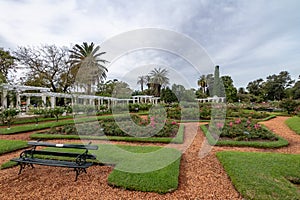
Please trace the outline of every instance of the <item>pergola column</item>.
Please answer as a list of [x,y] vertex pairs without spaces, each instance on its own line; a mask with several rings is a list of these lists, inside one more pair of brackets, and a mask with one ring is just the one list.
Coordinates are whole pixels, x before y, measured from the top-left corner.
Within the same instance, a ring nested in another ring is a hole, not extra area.
[[56,104],[56,97],[52,96],[51,96],[50,100],[51,106],[51,108],[54,108]]
[[98,109],[100,109],[101,103],[99,98],[98,101]]
[[46,95],[44,94],[42,94],[42,97],[43,107],[46,107]]
[[26,96],[26,111],[29,111],[30,101],[30,96]]
[[108,107],[109,110],[111,105],[110,104],[110,102],[111,104],[110,99],[108,99],[107,101],[108,103],[107,105]]
[[21,101],[20,95],[18,91],[16,94],[16,108],[20,109]]
[[3,89],[1,98],[2,102],[2,107],[7,108],[7,90],[4,90]]
[[91,105],[95,105],[94,100],[95,99],[89,99],[89,104]]

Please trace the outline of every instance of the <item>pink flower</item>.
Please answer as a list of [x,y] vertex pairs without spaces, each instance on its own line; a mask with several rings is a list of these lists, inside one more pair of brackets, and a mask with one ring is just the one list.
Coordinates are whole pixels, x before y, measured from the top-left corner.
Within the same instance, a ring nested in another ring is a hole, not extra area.
[[260,124],[255,124],[254,127],[255,129],[259,129],[261,127]]
[[171,121],[173,122],[170,124],[175,125],[177,124],[176,121]]
[[229,125],[231,128],[233,126],[233,122],[230,122]]
[[247,123],[248,125],[252,123],[251,122],[250,120],[247,120]]
[[240,124],[241,123],[241,119],[240,118],[235,121],[236,124]]
[[222,128],[224,124],[219,122],[216,124],[217,128],[221,129]]

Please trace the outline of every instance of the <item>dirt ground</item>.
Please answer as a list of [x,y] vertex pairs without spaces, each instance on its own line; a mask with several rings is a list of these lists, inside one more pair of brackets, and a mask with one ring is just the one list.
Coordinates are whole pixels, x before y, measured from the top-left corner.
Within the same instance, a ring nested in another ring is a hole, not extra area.
[[[0,199],[98,199],[215,199],[243,199],[235,189],[220,163],[214,154],[218,151],[230,150],[243,151],[268,152],[295,153],[300,153],[300,136],[297,135],[284,124],[286,117],[278,117],[269,121],[263,123],[277,134],[287,139],[291,144],[287,147],[276,149],[264,149],[248,148],[226,147],[216,147],[202,146],[205,138],[199,127],[199,123],[185,123],[185,140],[184,144],[178,145],[173,144],[167,146],[180,149],[183,153],[180,167],[179,186],[176,191],[162,195],[155,193],[131,191],[125,190],[121,188],[113,188],[107,184],[107,178],[110,172],[113,170],[111,166],[93,166],[87,169],[87,174],[80,175],[77,182],[74,182],[75,173],[72,170],[65,168],[41,166],[36,166],[34,169],[26,168],[20,176],[16,167],[0,171]],[[21,151],[18,151],[0,156],[0,164],[14,157],[17,157]],[[5,136],[5,139],[13,139],[24,138],[24,134],[17,134],[19,135]],[[120,144],[141,145],[141,143],[112,142]],[[201,157],[204,148],[208,150],[207,156]],[[54,142],[67,142],[65,141],[57,140]],[[162,145],[160,144],[146,144],[149,145]],[[98,143],[104,143],[104,141],[98,141]]]

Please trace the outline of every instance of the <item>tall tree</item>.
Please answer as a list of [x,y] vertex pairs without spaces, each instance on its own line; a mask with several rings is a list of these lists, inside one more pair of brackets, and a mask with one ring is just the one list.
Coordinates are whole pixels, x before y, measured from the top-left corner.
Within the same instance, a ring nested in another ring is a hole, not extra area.
[[98,85],[96,95],[103,96],[107,96],[111,97],[116,86],[118,81],[117,79],[113,79],[115,80],[111,80],[105,81],[107,82],[101,81]]
[[198,85],[201,89],[203,94],[207,93],[206,92],[207,84],[207,80],[205,75],[201,75],[197,82]]
[[234,86],[232,78],[229,76],[222,76],[221,79],[224,86],[226,97],[227,101],[229,102],[233,102],[237,101],[237,90]]
[[150,82],[148,83],[148,87],[152,88],[155,96],[160,96],[160,88],[163,87],[163,88],[169,84],[168,71],[165,69],[157,68],[159,69],[155,68],[149,73],[150,78]]
[[2,48],[0,48],[0,83],[3,82],[7,82],[7,79],[8,73],[10,70],[14,70],[16,65],[15,62],[15,57],[12,56],[9,51],[6,51]]
[[298,80],[299,79],[290,90],[291,92],[291,97],[294,99],[300,99],[300,74],[299,76]]
[[244,87],[240,87],[238,90],[238,94],[246,94],[248,92],[246,92]]
[[73,83],[75,74],[72,71],[70,66],[67,62],[69,58],[68,49],[65,47],[58,47],[54,45],[42,45],[35,47],[18,47],[14,54],[20,64],[25,66],[29,71],[26,75],[25,81],[23,79],[23,84],[27,85],[36,86],[49,87],[54,92],[68,92]]
[[248,84],[246,88],[249,92],[249,94],[254,95],[254,96],[258,98],[256,99],[262,99],[263,101],[264,97],[264,85],[265,83],[263,79],[261,78],[258,79],[253,81],[248,83]]
[[103,64],[107,63],[109,61],[99,58],[107,52],[99,52],[100,48],[100,46],[95,46],[93,42],[90,44],[84,41],[82,45],[76,44],[70,51],[71,55],[70,56],[70,61],[72,68],[74,68],[78,73],[76,78],[76,82],[85,86],[87,90],[87,94],[91,94],[91,88],[93,84],[98,84],[102,80],[106,78],[106,72],[108,71],[107,69]]
[[176,96],[169,87],[165,87],[167,88],[163,88],[161,92],[161,101],[165,101],[163,102],[168,103],[178,102],[178,100]]
[[144,84],[146,84],[146,80],[147,81],[145,76],[139,76],[138,78],[137,85],[138,83],[141,87],[141,91],[144,91]]
[[294,80],[291,79],[289,72],[285,71],[281,71],[278,75],[275,74],[268,76],[265,84],[264,87],[266,94],[267,101],[268,100],[281,100],[286,97],[286,95],[285,90],[289,87],[294,83]]
[[164,87],[169,84],[168,71],[165,69],[157,68],[159,69],[155,68],[149,73],[150,77],[150,82],[153,83],[161,85],[163,87]]

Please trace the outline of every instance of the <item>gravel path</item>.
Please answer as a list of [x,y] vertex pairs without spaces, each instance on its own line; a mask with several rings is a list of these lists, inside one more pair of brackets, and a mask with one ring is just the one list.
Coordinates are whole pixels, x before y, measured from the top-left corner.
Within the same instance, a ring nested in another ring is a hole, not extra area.
[[[297,135],[284,124],[286,117],[278,117],[269,121],[263,123],[277,134],[287,139],[290,143],[289,147],[268,150],[262,149],[248,148],[214,147],[205,158],[199,158],[199,151],[204,140],[204,136],[200,130],[198,123],[186,123],[185,132],[185,143],[181,145],[173,144],[169,146],[179,149],[183,152],[180,168],[179,185],[178,189],[174,192],[162,195],[155,193],[149,193],[125,190],[108,186],[107,182],[107,178],[112,169],[110,166],[93,166],[88,169],[88,173],[79,176],[79,181],[73,182],[74,175],[73,171],[65,168],[61,168],[42,166],[37,166],[33,169],[24,170],[21,175],[17,175],[19,169],[13,168],[0,171],[0,199],[243,199],[232,185],[230,180],[215,155],[216,151],[230,150],[245,151],[295,153],[300,153],[300,148],[298,147],[300,143],[300,136]],[[20,152],[14,152],[0,156],[0,162],[17,156]],[[125,142],[113,142],[117,144],[130,144]],[[140,145],[140,143],[129,143],[132,145]],[[147,145],[162,145],[160,144],[144,144]],[[106,142],[102,140],[100,143]]]

